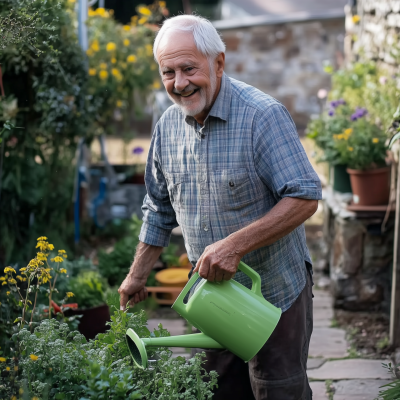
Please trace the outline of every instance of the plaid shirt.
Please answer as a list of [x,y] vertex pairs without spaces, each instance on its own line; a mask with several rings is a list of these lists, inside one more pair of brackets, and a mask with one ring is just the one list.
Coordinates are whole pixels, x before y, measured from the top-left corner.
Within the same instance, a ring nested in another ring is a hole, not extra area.
[[[176,105],[171,106],[163,115],[155,127],[147,162],[145,178],[147,193],[142,207],[144,221],[139,238],[142,242],[157,246],[168,246],[171,230],[179,224],[182,230],[189,259],[192,263],[196,262],[207,246],[228,236],[264,216],[284,197],[292,197],[317,200],[321,198],[321,184],[307,157],[301,144],[294,124],[286,108],[273,98],[250,86],[224,75],[218,96],[203,126],[199,125],[193,117],[185,116]],[[302,225],[275,243],[258,249],[244,256],[243,261],[257,271],[262,279],[262,293],[267,300],[284,311],[290,307],[305,286],[306,280],[305,261],[312,263],[306,244],[304,225]],[[241,272],[237,272],[234,279],[247,287],[251,287],[251,280]]]

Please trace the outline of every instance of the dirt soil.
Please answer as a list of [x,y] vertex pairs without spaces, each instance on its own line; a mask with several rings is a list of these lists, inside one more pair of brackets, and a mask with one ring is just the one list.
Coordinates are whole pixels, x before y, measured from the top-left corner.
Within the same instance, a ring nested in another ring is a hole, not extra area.
[[380,358],[391,355],[393,351],[389,343],[389,316],[383,313],[361,312],[353,312],[342,310],[335,310],[335,320],[338,327],[344,328],[347,332],[349,341],[358,354],[365,358]]

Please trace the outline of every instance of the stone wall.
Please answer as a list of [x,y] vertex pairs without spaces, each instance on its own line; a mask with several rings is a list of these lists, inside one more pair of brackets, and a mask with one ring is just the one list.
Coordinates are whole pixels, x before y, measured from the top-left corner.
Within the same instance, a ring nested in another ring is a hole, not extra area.
[[343,61],[344,17],[325,20],[294,22],[228,29],[218,28],[227,46],[226,57],[226,73],[233,78],[243,81],[275,97],[287,107],[301,133],[305,128],[310,116],[320,112],[320,105],[317,95],[319,89],[323,88],[330,89],[330,76],[323,71],[323,61],[328,61],[337,66]]
[[351,23],[347,23],[349,33],[356,33],[356,39],[353,43],[352,50],[352,55],[357,56],[362,53],[366,57],[377,61],[384,64],[394,70],[398,68],[398,63],[399,59],[393,56],[393,52],[398,53],[398,41],[400,30],[400,0],[359,0],[357,6],[357,12],[360,17],[360,21],[358,25],[353,27]]
[[393,212],[389,219],[385,230],[382,230],[382,223],[386,212],[360,213],[348,212],[342,195],[327,188],[324,206],[324,239],[327,251],[326,259],[328,263],[331,282],[331,287],[335,307],[356,311],[388,311],[390,304],[391,269],[393,254],[394,218]]

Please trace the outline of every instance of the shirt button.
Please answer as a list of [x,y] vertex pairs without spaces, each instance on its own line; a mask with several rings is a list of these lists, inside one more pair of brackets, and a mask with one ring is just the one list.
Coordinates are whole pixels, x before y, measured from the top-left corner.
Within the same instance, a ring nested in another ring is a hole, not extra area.
[[208,227],[206,225],[203,227],[204,231],[208,231]]
[[229,185],[230,187],[234,187],[234,182],[233,181],[229,181]]

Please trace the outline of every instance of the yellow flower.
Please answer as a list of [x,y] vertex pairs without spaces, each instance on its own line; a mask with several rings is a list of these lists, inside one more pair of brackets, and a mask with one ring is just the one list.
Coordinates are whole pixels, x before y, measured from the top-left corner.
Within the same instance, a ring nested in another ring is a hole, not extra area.
[[121,108],[123,104],[124,103],[120,100],[117,100],[116,105],[118,108]]
[[32,361],[34,361],[38,360],[39,357],[33,354],[31,354],[30,357]]
[[5,281],[6,279],[6,277],[0,277],[0,281]]
[[25,280],[24,279],[22,276],[18,275],[19,276],[15,277],[21,281]]
[[0,362],[6,362],[6,358],[2,357],[0,357]]
[[8,273],[12,272],[16,273],[15,269],[11,267],[7,267],[4,269],[4,273]]
[[58,250],[58,253],[61,254],[66,254],[66,251],[61,249],[62,250]]
[[15,284],[18,282],[14,279],[10,279],[8,282],[11,284]]
[[63,268],[61,268],[60,271],[60,273],[62,273],[66,274],[67,272],[67,270]]
[[75,295],[71,292],[67,292],[66,294],[68,298],[72,297]]
[[123,28],[125,31],[130,31],[130,26],[128,25],[124,25]]
[[53,262],[59,263],[64,261],[62,257],[58,256],[55,256],[57,257],[51,259],[52,263]]
[[97,15],[96,11],[95,11],[90,7],[88,10],[88,16],[90,17],[95,16]]
[[41,252],[38,252],[36,257],[38,260],[45,261],[47,260],[47,255]]
[[360,16],[358,15],[354,15],[352,18],[353,22],[357,24],[360,20]]
[[136,57],[136,56],[131,54],[131,56],[130,54],[127,58],[127,62],[131,63],[135,63],[137,58]]
[[379,138],[373,138],[372,141],[374,144],[379,143]]
[[37,397],[35,396],[31,399],[34,400],[41,400]]
[[92,56],[94,55],[94,51],[93,50],[89,48],[86,52],[87,56],[91,57]]
[[97,15],[104,16],[106,15],[106,10],[104,8],[100,7],[96,10]]
[[152,14],[150,9],[146,7],[142,6],[139,6],[137,9],[140,14],[148,16],[152,16],[150,15]]
[[130,40],[128,39],[124,39],[123,43],[125,47],[126,46],[129,46],[130,44]]
[[155,80],[153,83],[153,86],[152,84],[153,89],[159,89],[161,86],[159,80]]
[[101,70],[99,73],[99,75],[100,79],[104,80],[108,78],[108,72],[105,70]]
[[90,47],[94,52],[98,52],[100,49],[99,43],[97,39],[93,40],[93,41]]
[[138,24],[142,25],[147,22],[148,18],[146,17],[142,17],[138,20]]
[[10,293],[12,292],[8,291],[6,292],[7,296],[11,294]]
[[89,68],[88,72],[90,76],[95,76],[97,72],[95,68]]
[[112,75],[118,80],[120,80],[118,81],[122,80],[122,76],[120,72],[117,68],[113,68],[111,71]]
[[100,65],[100,69],[107,69],[107,64],[105,63],[101,63]]
[[10,371],[10,367],[6,367],[6,371]]
[[109,42],[108,44],[107,42],[106,49],[108,52],[113,51],[116,49],[116,44],[113,42]]
[[111,58],[111,63],[114,64],[117,62],[117,59],[114,57]]
[[11,398],[11,400],[17,400],[17,398],[14,394]]
[[166,2],[164,1],[159,1],[159,6],[163,8],[166,7]]
[[136,15],[132,17],[131,18],[131,23],[134,25],[136,25],[138,20],[138,16]]
[[146,52],[148,56],[152,56],[153,54],[153,46],[150,44],[146,44]]
[[348,149],[351,153],[354,149],[353,147],[348,147]]
[[39,241],[47,241],[47,237],[43,236],[41,237],[40,237],[36,240]]
[[345,130],[344,133],[346,135],[351,135],[353,131],[353,129],[351,128],[349,128]]
[[75,3],[77,1],[75,0],[67,0],[71,3]]
[[2,285],[6,285],[7,283],[7,281],[2,282]]
[[47,247],[47,249],[51,251],[54,250],[54,245],[52,244],[48,244]]

